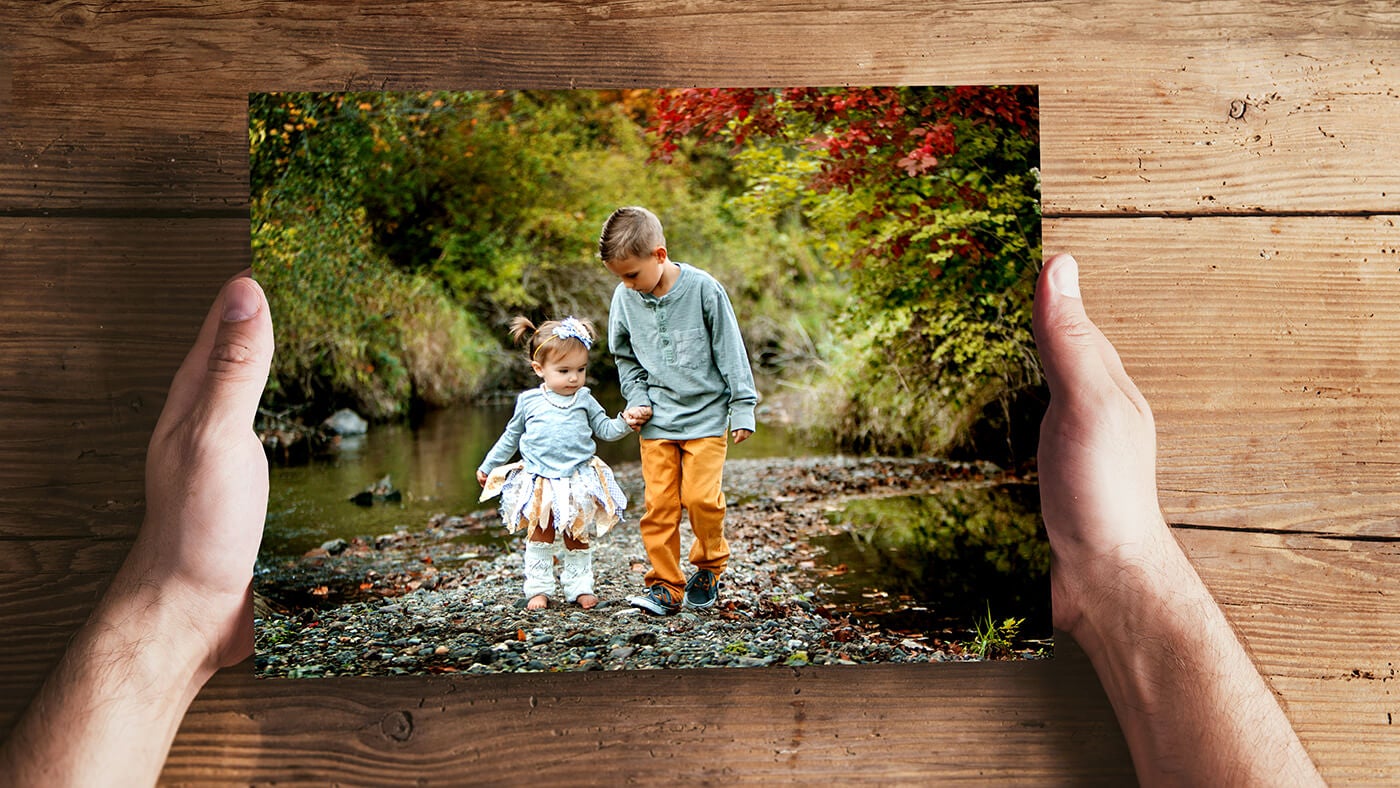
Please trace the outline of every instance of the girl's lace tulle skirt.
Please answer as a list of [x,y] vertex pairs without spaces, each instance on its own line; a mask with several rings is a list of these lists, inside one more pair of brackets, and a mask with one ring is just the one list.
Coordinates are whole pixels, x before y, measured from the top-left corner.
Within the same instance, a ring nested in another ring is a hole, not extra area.
[[595,456],[588,464],[568,478],[549,478],[526,472],[522,462],[499,466],[489,474],[480,499],[484,501],[497,495],[501,496],[501,517],[508,530],[513,534],[524,528],[530,536],[538,528],[552,523],[555,528],[581,541],[589,541],[590,532],[599,537],[621,520],[621,514],[626,505],[626,499],[608,465]]

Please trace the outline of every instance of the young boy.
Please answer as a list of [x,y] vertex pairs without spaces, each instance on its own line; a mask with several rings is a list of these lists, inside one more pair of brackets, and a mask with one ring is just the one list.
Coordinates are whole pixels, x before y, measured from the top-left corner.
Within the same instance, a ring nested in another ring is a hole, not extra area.
[[[611,300],[608,341],[619,371],[622,393],[633,416],[650,416],[641,430],[641,458],[645,489],[645,512],[639,524],[650,564],[645,595],[630,597],[628,603],[657,615],[675,614],[683,605],[701,610],[717,603],[720,576],[731,553],[722,529],[726,506],[721,483],[729,433],[737,445],[755,430],[754,408],[758,397],[743,341],[726,291],[712,276],[692,266],[669,259],[660,220],[644,207],[623,207],[606,220],[599,241],[599,256],[607,268],[622,281]],[[683,507],[688,514],[695,537],[689,558],[696,571],[686,580],[680,566],[680,525]]]

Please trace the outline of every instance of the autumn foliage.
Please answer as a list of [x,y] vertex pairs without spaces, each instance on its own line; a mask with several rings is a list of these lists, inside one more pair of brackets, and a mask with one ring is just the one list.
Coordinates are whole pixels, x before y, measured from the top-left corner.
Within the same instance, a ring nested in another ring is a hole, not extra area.
[[[278,409],[313,400],[327,407],[348,403],[379,419],[402,415],[414,401],[434,407],[470,399],[529,380],[500,328],[511,315],[580,314],[604,321],[613,281],[596,259],[596,233],[617,205],[643,203],[662,216],[672,256],[716,274],[730,292],[760,373],[783,382],[766,393],[809,390],[824,410],[804,415],[847,449],[895,452],[940,452],[969,434],[990,403],[1012,399],[1038,382],[1029,328],[1030,293],[1040,255],[1037,105],[1030,87],[839,88],[253,94],[248,105],[253,264],[267,285],[279,323],[279,348],[267,404]],[[607,375],[607,354],[599,354],[598,375]]]
[[[930,449],[956,442],[993,400],[1003,401],[1040,383],[1029,333],[1029,301],[1039,257],[1038,107],[1033,86],[939,88],[910,87],[674,90],[659,96],[649,127],[654,160],[666,163],[689,145],[715,145],[732,157],[748,189],[735,203],[756,214],[798,213],[805,228],[824,240],[824,258],[847,271],[860,302],[846,315],[854,338],[871,349],[850,371],[852,396],[838,415],[859,444]],[[901,404],[910,403],[896,423],[909,424],[908,441],[891,435],[891,419],[875,417]],[[874,380],[898,385],[859,384]]]

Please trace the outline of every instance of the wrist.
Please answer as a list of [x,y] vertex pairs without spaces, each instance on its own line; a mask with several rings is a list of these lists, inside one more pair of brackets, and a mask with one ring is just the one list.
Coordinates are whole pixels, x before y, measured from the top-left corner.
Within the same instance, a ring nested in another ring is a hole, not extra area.
[[1209,595],[1160,514],[1155,512],[1143,517],[1142,524],[1119,531],[1133,536],[1106,547],[1099,547],[1105,540],[1076,541],[1068,544],[1063,540],[1052,540],[1052,603],[1056,627],[1067,632],[1088,651],[1101,643],[1117,641],[1124,631],[1143,621],[1161,621],[1158,611],[1180,600],[1183,594],[1197,597]]
[[205,615],[206,606],[190,599],[193,594],[172,578],[157,579],[124,565],[87,622],[96,646],[110,649],[128,663],[131,676],[154,676],[152,686],[169,688],[163,703],[179,703],[180,714],[219,666],[217,650],[212,637],[203,632],[209,621]]
[[1086,576],[1077,589],[1079,609],[1069,633],[1091,660],[1121,725],[1139,775],[1170,776],[1185,783],[1219,782],[1229,784],[1322,784],[1311,761],[1231,625],[1165,524],[1142,546],[1112,560],[1106,556],[1097,571]]

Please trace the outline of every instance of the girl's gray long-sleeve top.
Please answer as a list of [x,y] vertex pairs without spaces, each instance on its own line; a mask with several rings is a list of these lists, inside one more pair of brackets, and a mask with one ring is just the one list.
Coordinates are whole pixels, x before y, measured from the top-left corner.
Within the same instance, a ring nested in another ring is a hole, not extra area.
[[549,478],[568,478],[592,459],[596,451],[595,437],[614,442],[632,431],[620,415],[610,419],[587,387],[581,387],[571,399],[537,388],[525,391],[517,397],[514,411],[506,428],[478,469],[487,473],[508,461],[519,451],[526,471]]

